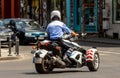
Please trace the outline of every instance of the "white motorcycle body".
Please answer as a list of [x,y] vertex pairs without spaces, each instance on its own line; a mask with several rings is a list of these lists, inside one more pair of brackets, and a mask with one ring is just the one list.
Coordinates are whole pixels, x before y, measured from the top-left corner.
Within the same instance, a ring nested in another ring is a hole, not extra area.
[[[42,60],[48,52],[48,51],[44,49],[40,49],[38,50],[37,50],[34,52],[33,63],[42,63]],[[36,57],[36,54],[39,54],[39,57]]]
[[[76,50],[73,51],[68,55],[70,59],[74,60],[75,61],[80,65],[82,64],[82,53]],[[70,40],[64,40],[63,38],[63,40],[65,44],[70,46],[71,47],[76,47],[80,48],[82,47],[78,44],[74,42],[68,41]]]
[[[70,58],[74,60],[79,64],[81,65],[82,63],[82,52],[78,51],[73,51],[69,56]],[[98,54],[98,50],[95,48],[90,48],[92,49],[88,49],[86,53],[86,62],[90,62],[94,61],[94,56],[97,51]],[[63,38],[63,40],[66,44],[71,46],[72,47],[76,47],[81,48],[81,46],[75,42],[70,41],[68,40],[64,40]]]

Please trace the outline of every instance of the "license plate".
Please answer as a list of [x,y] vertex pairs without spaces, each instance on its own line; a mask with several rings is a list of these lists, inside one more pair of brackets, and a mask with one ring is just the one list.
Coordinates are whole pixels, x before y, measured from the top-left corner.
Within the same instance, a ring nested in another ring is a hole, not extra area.
[[37,39],[44,39],[44,37],[40,37]]
[[33,58],[33,63],[42,63],[42,58]]

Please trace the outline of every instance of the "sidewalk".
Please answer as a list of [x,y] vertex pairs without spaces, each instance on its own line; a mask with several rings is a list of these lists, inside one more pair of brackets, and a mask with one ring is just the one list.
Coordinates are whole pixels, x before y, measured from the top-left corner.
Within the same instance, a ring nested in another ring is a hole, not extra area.
[[120,45],[120,40],[116,39],[104,38],[92,37],[91,38],[87,38],[79,39],[81,41],[92,42],[96,43],[100,43],[111,44]]
[[5,49],[1,49],[1,52],[0,61],[7,60],[13,60],[20,59],[22,57],[19,55],[17,55],[13,52],[12,51],[10,55],[9,52],[9,50]]

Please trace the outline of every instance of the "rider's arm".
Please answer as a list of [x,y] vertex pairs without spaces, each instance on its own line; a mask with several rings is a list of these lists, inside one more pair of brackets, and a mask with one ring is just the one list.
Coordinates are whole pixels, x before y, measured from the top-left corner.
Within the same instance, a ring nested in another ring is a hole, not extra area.
[[70,29],[64,24],[63,23],[63,27],[62,25],[64,31],[68,34],[71,34],[73,36],[79,36],[79,34]]
[[72,33],[71,32],[71,30],[63,23],[62,27],[61,25],[63,31],[68,34]]

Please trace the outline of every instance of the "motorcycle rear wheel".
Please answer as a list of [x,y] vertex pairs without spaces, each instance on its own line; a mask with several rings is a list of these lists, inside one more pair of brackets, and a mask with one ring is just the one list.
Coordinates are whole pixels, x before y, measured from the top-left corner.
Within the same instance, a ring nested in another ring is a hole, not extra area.
[[53,71],[54,67],[51,65],[51,61],[46,55],[45,58],[42,59],[42,63],[41,64],[37,63],[35,65],[36,71],[39,73],[50,73],[48,72]]
[[87,62],[87,66],[90,71],[97,71],[99,67],[100,61],[99,53],[97,52],[95,52],[94,56],[94,60],[90,62]]

